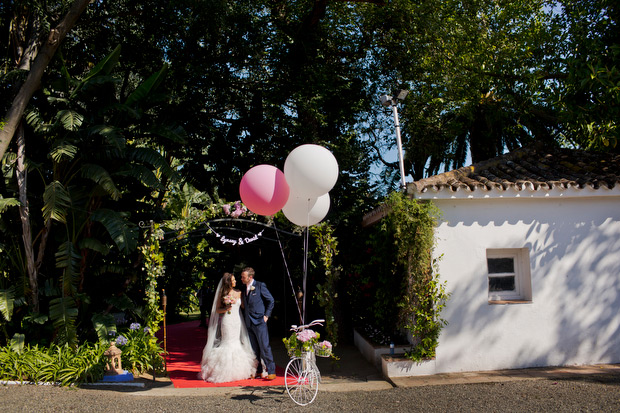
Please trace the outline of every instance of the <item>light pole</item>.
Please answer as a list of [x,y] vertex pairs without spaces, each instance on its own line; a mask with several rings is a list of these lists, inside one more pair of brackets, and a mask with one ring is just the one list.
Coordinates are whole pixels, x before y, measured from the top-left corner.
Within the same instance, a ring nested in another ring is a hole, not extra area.
[[380,97],[381,103],[385,106],[391,106],[392,108],[395,124],[397,143],[398,152],[399,158],[399,165],[401,177],[401,186],[403,190],[406,189],[405,175],[403,154],[399,120],[397,108],[398,100],[404,100],[408,93],[408,91],[403,89],[393,91],[393,96],[388,95],[384,95]]

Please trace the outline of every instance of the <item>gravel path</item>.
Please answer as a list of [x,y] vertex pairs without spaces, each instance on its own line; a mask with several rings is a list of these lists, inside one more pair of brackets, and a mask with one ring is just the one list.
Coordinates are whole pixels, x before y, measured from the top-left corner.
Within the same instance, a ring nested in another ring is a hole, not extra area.
[[376,411],[403,412],[620,412],[620,378],[616,376],[562,380],[526,380],[502,383],[430,386],[361,392],[319,392],[315,402],[305,407],[296,406],[282,388],[257,388],[222,394],[207,394],[203,396],[179,396],[165,397],[149,396],[146,391],[126,388],[104,389],[62,388],[49,386],[15,385],[0,387],[0,409],[3,413],[14,412],[112,412],[117,413],[140,412],[242,412],[249,411],[272,412],[300,411],[315,412],[372,412]]

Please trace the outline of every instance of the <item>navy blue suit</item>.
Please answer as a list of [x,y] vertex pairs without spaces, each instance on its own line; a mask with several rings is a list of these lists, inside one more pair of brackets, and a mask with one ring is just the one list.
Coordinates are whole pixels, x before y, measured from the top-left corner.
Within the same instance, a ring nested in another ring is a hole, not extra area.
[[256,375],[260,375],[262,371],[261,359],[264,361],[268,374],[275,374],[275,365],[269,342],[269,337],[267,324],[264,320],[264,316],[270,317],[274,307],[274,299],[264,283],[253,280],[248,295],[247,288],[243,289],[244,316],[251,344],[254,351],[259,362]]

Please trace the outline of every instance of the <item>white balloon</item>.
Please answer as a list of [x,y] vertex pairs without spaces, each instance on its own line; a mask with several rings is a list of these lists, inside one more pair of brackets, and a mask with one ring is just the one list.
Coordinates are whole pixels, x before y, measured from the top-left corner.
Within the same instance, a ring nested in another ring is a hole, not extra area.
[[315,198],[327,193],[333,188],[337,180],[339,171],[337,161],[333,154],[327,149],[318,145],[312,144],[306,144],[299,146],[289,153],[284,165],[284,174],[292,194],[302,197]]
[[327,193],[317,198],[311,198],[295,196],[295,195],[290,196],[282,211],[288,220],[297,225],[304,227],[314,225],[322,221],[329,211],[330,205],[330,195]]

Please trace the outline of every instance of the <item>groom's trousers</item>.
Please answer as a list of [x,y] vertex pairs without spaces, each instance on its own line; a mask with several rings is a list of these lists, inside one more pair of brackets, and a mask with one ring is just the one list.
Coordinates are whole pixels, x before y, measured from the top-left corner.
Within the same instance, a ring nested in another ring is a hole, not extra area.
[[261,358],[265,364],[268,374],[275,374],[275,364],[269,342],[268,328],[266,323],[262,322],[257,325],[250,323],[248,333],[251,345],[258,359],[257,376],[262,372]]

